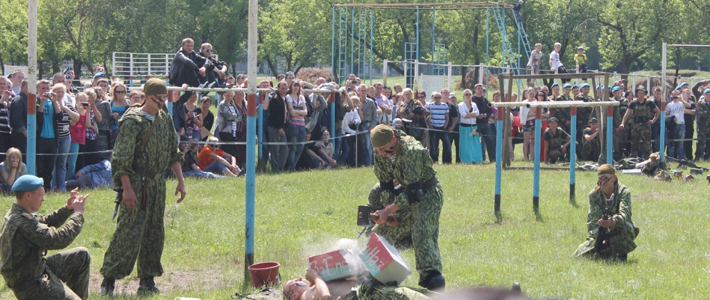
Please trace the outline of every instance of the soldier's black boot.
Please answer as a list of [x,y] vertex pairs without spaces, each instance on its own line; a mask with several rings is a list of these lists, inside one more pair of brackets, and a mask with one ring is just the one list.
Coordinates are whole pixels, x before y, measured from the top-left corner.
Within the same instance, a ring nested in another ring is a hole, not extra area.
[[514,282],[513,287],[512,285],[511,291],[519,293],[521,293],[521,287],[519,283],[518,282]]
[[154,277],[148,277],[144,278],[140,279],[139,287],[137,293],[140,296],[149,296],[153,294],[160,294],[160,290],[155,286]]
[[618,260],[622,262],[626,262],[627,260],[628,253],[623,253],[618,255]]
[[430,273],[425,279],[420,281],[419,285],[431,291],[443,291],[445,287],[445,280],[444,276],[440,273],[436,271]]
[[101,284],[100,288],[99,295],[104,296],[112,296],[115,288],[115,279],[108,278],[104,278]]

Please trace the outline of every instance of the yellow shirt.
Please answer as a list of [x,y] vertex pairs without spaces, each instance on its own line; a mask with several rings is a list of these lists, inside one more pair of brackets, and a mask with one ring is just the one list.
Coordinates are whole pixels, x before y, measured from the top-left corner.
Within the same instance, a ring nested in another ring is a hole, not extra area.
[[586,63],[587,59],[586,54],[575,54],[574,58],[578,63],[579,65],[584,64]]

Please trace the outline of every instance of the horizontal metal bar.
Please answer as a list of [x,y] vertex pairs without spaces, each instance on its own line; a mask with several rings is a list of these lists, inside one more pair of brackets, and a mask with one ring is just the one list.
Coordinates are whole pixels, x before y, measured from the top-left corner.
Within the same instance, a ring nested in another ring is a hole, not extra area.
[[[567,73],[563,74],[549,74],[527,75],[513,75],[512,78],[515,79],[571,79],[584,78],[599,77],[603,77],[607,75],[612,76],[612,73],[581,73],[577,74],[573,73]],[[499,77],[502,76],[505,78],[510,78],[509,73],[504,73],[499,75]]]
[[[230,92],[228,91],[237,92],[247,92],[247,88],[229,88],[231,89],[223,88],[200,88],[190,87],[186,89],[179,87],[168,86],[167,89],[169,91],[181,91],[204,92]],[[337,90],[317,89],[303,89],[302,92],[313,93],[331,93],[336,92],[336,93],[344,91],[344,88],[341,88]],[[268,92],[277,91],[275,89],[256,88],[257,92]],[[137,90],[141,91],[144,89],[141,87],[129,87],[128,89],[132,91]]]
[[619,106],[619,101],[605,101],[593,102],[571,101],[543,101],[541,102],[489,102],[489,107],[517,107],[540,108],[555,108],[578,107],[596,107],[615,106]]
[[678,47],[695,47],[706,48],[710,48],[710,45],[706,45],[688,44],[666,44],[667,46]]
[[334,4],[333,7],[366,8],[388,8],[417,7],[442,7],[453,6],[476,7],[482,7],[495,6],[507,8],[513,8],[513,5],[503,3],[495,2],[461,2],[457,3],[385,3],[369,4],[363,3],[341,4]]

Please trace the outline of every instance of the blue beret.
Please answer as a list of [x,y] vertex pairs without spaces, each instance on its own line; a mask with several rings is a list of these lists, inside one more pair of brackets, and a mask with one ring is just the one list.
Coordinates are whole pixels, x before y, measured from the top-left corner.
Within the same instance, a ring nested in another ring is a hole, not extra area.
[[684,82],[682,83],[674,89],[677,90],[679,90],[683,87],[689,84],[686,82]]
[[12,187],[12,191],[17,191],[21,192],[26,191],[32,191],[44,185],[43,179],[33,175],[23,175],[15,181]]
[[710,88],[706,89],[705,89],[703,93],[703,94],[707,94],[710,93]]
[[604,85],[598,85],[596,88],[597,89],[601,89],[599,88],[604,89],[605,89]]
[[567,83],[563,85],[563,88],[572,88],[572,85],[568,83]]
[[69,71],[72,70],[72,71],[74,70],[72,66],[69,66],[65,68],[62,73],[65,74]]
[[101,72],[97,73],[96,73],[93,78],[104,77],[106,77],[105,73]]
[[559,84],[557,83],[553,83],[551,87],[554,88],[555,86],[559,86]]
[[615,92],[620,90],[621,89],[620,86],[614,86],[611,91],[611,92]]
[[585,83],[581,85],[580,88],[581,89],[582,88],[589,87],[591,86],[587,83]]

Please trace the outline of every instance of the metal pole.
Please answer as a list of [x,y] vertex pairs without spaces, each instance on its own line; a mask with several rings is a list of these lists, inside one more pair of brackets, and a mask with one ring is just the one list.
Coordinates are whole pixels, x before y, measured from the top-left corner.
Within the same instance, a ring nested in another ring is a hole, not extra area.
[[[488,6],[486,9],[486,66],[487,68],[490,64],[489,57],[489,36],[490,26],[489,24],[490,20],[489,14],[490,16],[490,9]],[[486,90],[488,90],[488,70],[486,70],[485,75],[485,82]]]
[[354,43],[355,16],[355,8],[352,8],[351,15],[352,15],[351,22],[351,43],[350,68],[351,72],[349,73],[355,73],[354,70]]
[[[496,216],[499,222],[501,219],[500,209],[501,195],[502,172],[503,150],[503,114],[504,108],[497,108],[496,131],[496,157],[499,158],[495,160],[496,166],[495,188],[494,205],[494,211]],[[503,84],[503,80],[502,75],[497,78],[499,78],[501,93],[502,95],[504,89]]]
[[[660,119],[656,121],[660,123],[660,140],[659,144],[660,150],[660,161],[662,164],[665,160],[665,154],[664,156],[665,149],[664,145],[665,139],[665,117],[666,87],[667,49],[667,43],[662,43],[662,75],[661,79],[662,95],[660,113]],[[648,92],[652,89],[647,88]]]
[[[332,81],[338,82],[340,80],[336,81],[337,71],[336,72],[335,56],[335,6],[332,6],[332,15],[331,22],[332,20],[331,39],[331,73],[332,71],[331,77]],[[259,109],[259,119],[261,120],[262,115],[263,111],[260,104]],[[259,158],[261,158],[261,150],[259,150]],[[262,121],[258,123],[263,123]],[[261,136],[261,132],[259,135]],[[259,147],[261,148],[261,144]]]
[[541,143],[540,139],[542,122],[541,124],[541,108],[536,108],[535,117],[536,115],[535,124],[535,132],[534,155],[534,170],[533,203],[533,209],[535,213],[539,213],[539,195],[540,171]]
[[419,64],[418,59],[414,61],[414,70],[413,85],[418,91],[419,83]]
[[453,66],[451,62],[449,62],[448,65],[448,89],[451,91],[453,91],[452,87],[452,83],[453,79],[452,78]]
[[606,163],[612,165],[613,165],[613,131],[614,127],[613,118],[613,106],[608,106],[606,110],[607,117],[606,130],[607,135],[606,138]]
[[372,74],[373,56],[373,40],[374,42],[373,35],[373,31],[374,15],[374,11],[372,8],[370,11],[370,63],[368,67],[369,71],[370,83],[370,85],[374,84],[372,82],[373,72]]
[[[335,122],[335,94],[331,93],[329,97],[330,101],[330,126],[331,130],[330,134],[332,141],[332,142],[334,146],[336,141],[335,139],[336,134],[335,129],[336,131]],[[340,138],[337,141],[338,143],[342,143],[344,139]],[[341,104],[342,102],[345,99],[341,99]],[[339,153],[334,154],[339,156]]]
[[577,107],[571,107],[570,134],[570,162],[570,202],[575,202],[575,189],[576,153],[577,119]]
[[[419,24],[420,12],[420,8],[421,7],[417,6],[416,13],[416,57],[413,59],[418,61],[419,57],[420,35]],[[416,71],[414,75],[415,77],[416,75]]]
[[28,97],[27,122],[27,151],[26,155],[27,169],[29,174],[36,175],[36,125],[36,95],[37,91],[36,87],[37,77],[36,73],[37,71],[37,0],[28,0],[28,74],[27,74],[29,93]]
[[382,73],[383,79],[383,85],[386,86],[387,86],[387,77],[388,65],[388,61],[389,60],[385,59],[383,61],[383,68]]
[[[636,81],[635,79],[636,75],[636,73],[635,71],[632,75],[632,82],[630,83],[632,87],[632,94],[636,95],[635,94],[636,90],[636,83],[635,85]],[[647,87],[647,89],[649,88],[651,87]]]
[[244,287],[246,287],[250,277],[248,267],[254,263],[255,218],[255,156],[256,118],[257,114],[256,105],[257,71],[257,35],[258,13],[258,0],[249,0],[248,17],[248,59],[247,72],[248,76],[247,99],[247,135],[246,186],[245,221],[245,242],[244,279]]
[[431,57],[431,63],[433,63],[435,62],[434,58],[435,48],[435,23],[436,7],[432,8],[432,35],[431,50],[432,48]]
[[263,92],[259,92],[258,95],[259,102],[258,105],[258,115],[257,120],[260,120],[257,124],[258,142],[259,142],[258,147],[258,158],[261,159],[263,158],[263,147],[262,142],[264,142],[263,135],[263,128],[264,120],[263,111],[264,113],[263,107],[263,103],[266,98],[267,94]]

